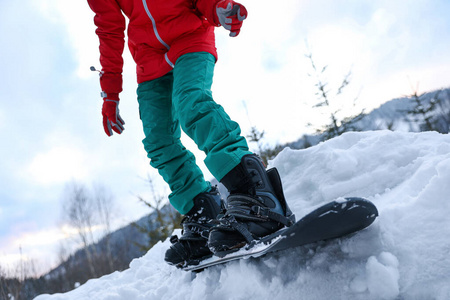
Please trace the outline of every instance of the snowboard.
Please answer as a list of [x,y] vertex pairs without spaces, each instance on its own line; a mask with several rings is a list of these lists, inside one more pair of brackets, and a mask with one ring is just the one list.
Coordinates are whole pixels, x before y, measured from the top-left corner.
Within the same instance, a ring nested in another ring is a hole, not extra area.
[[199,272],[206,268],[235,260],[253,257],[255,258],[278,251],[322,241],[341,237],[361,230],[373,223],[378,214],[376,206],[371,202],[363,198],[355,197],[343,198],[326,204],[314,210],[299,220],[290,227],[286,227],[249,245],[235,252],[230,253],[223,257],[214,256],[180,268],[186,271],[192,271]]

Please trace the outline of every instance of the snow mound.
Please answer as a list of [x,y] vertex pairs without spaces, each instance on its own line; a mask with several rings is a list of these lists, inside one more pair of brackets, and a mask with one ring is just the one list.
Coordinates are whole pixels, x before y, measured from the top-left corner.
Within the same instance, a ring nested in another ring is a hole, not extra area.
[[155,245],[145,256],[132,262],[129,269],[89,281],[75,290],[65,294],[45,295],[38,296],[35,300],[82,299],[113,300],[146,299],[346,299],[450,299],[450,200],[450,136],[436,133],[404,133],[385,131],[349,133],[305,150],[286,149],[271,162],[271,167],[277,167],[281,174],[287,200],[298,219],[317,207],[340,197],[353,196],[365,197],[378,205],[379,217],[370,227],[351,236],[335,240],[284,251],[257,259],[242,260],[210,268],[198,274],[181,271],[166,264],[163,260],[169,241]]

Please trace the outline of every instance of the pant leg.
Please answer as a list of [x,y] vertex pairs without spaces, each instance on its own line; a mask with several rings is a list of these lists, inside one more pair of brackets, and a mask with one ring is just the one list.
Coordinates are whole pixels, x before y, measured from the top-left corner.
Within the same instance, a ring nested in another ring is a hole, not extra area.
[[172,193],[168,196],[172,205],[182,214],[186,214],[193,206],[193,198],[200,193],[210,189],[210,183],[206,182],[200,169],[196,164],[194,155],[183,146],[180,140],[181,132],[178,119],[174,116],[172,102],[173,73],[171,72],[166,75],[157,79],[139,84],[137,91],[139,106],[139,110],[143,126],[145,137],[143,141],[144,147],[147,152],[150,159],[150,165],[158,170],[159,173],[169,185]]
[[239,164],[243,156],[250,153],[245,138],[241,136],[241,130],[238,124],[230,119],[222,107],[213,100],[211,89],[215,60],[214,56],[205,52],[183,54],[176,62],[174,69],[173,103],[175,112],[183,130],[188,136],[194,140],[200,150],[204,151],[206,155],[205,163],[212,174],[219,181],[232,169]]

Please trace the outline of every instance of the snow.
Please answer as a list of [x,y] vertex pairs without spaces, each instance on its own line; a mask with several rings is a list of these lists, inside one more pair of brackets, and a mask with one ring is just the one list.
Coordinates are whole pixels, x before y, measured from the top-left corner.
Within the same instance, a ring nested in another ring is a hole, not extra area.
[[385,131],[349,133],[305,150],[284,149],[269,165],[278,168],[281,174],[287,199],[296,216],[300,218],[315,208],[330,201],[350,196],[366,197],[377,205],[380,215],[371,226],[351,236],[285,251],[255,259],[241,260],[210,268],[198,274],[182,271],[168,265],[164,261],[164,253],[170,244],[168,240],[157,244],[143,257],[132,262],[129,269],[89,281],[75,290],[65,294],[45,295],[38,296],[35,300],[66,300],[95,299],[99,300],[140,299],[368,299],[450,299],[450,136],[436,133],[405,133]]

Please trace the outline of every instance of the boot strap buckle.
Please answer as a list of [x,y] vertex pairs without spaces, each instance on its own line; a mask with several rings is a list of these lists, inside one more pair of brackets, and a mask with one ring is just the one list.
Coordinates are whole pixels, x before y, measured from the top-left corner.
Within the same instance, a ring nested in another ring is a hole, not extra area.
[[255,205],[251,207],[251,211],[258,217],[265,218],[263,219],[267,219],[269,218],[270,210],[269,208],[264,207],[256,205]]

